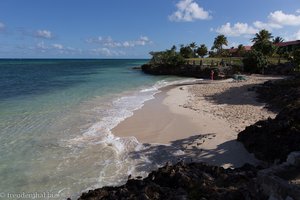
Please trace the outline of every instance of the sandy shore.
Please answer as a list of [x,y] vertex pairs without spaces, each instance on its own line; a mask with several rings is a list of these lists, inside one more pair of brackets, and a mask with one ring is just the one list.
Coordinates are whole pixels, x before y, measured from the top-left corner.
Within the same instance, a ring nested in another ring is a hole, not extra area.
[[240,143],[236,141],[237,133],[248,125],[252,124],[256,121],[270,117],[275,117],[275,113],[270,112],[264,109],[264,104],[256,101],[254,92],[248,90],[256,85],[272,79],[277,79],[277,77],[250,76],[247,81],[237,82],[231,80],[217,81],[203,81],[196,84],[189,84],[164,88],[161,93],[157,94],[154,99],[147,102],[142,109],[136,111],[133,116],[125,120],[112,130],[113,134],[122,137],[133,136],[143,143],[152,143],[147,147],[156,148],[157,159],[185,159],[190,158],[194,160],[208,162],[208,163],[227,167],[237,167],[242,165],[247,162],[254,164],[258,162],[252,155],[248,153]]

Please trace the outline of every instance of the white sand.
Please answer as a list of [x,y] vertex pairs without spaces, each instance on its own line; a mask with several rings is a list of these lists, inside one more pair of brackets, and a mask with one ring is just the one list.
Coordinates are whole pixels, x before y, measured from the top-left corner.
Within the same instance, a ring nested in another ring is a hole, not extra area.
[[262,83],[267,80],[273,79],[273,77],[253,76],[246,81],[241,82],[219,81],[206,81],[207,84],[195,84],[191,85],[175,86],[171,88],[165,88],[162,93],[158,94],[155,99],[148,102],[144,105],[142,109],[136,111],[133,116],[120,123],[112,132],[120,137],[132,136],[136,137],[140,142],[147,143],[151,143],[149,151],[155,149],[163,155],[156,156],[157,159],[164,159],[168,160],[185,159],[189,158],[195,161],[203,161],[212,164],[227,167],[238,167],[248,162],[254,164],[258,162],[254,157],[246,151],[242,144],[236,141],[238,131],[243,130],[246,126],[259,120],[275,116],[275,114],[264,109],[264,104],[256,102],[255,93],[247,90],[257,84]]

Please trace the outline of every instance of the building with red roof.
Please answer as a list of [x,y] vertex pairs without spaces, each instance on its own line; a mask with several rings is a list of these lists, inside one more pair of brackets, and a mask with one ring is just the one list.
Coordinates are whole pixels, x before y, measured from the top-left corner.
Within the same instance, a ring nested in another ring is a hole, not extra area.
[[297,49],[300,49],[300,40],[297,40],[293,41],[282,42],[275,44],[277,46],[285,52],[291,52]]

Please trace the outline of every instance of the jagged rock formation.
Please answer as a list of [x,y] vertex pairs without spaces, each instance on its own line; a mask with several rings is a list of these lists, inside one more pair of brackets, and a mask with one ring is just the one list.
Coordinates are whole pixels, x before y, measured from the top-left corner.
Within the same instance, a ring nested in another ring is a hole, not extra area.
[[273,163],[274,161],[278,161],[282,162],[286,160],[287,156],[290,152],[296,151],[300,151],[300,104],[293,104],[282,110],[274,119],[270,119],[258,122],[253,125],[246,127],[246,129],[238,134],[238,141],[242,142],[247,150],[255,155],[258,159]]
[[267,82],[257,89],[257,91],[262,99],[267,101],[269,106],[274,109],[281,110],[275,119],[271,119],[260,121],[248,127],[238,135],[238,141],[242,142],[248,151],[255,154],[254,155],[259,159],[269,162],[279,161],[282,162],[286,160],[288,154],[293,151],[300,151],[300,76],[275,82]]
[[225,169],[221,167],[212,166],[202,163],[193,163],[187,164],[180,162],[173,166],[167,164],[163,167],[149,174],[148,177],[142,180],[132,179],[128,180],[125,185],[117,187],[105,187],[84,193],[82,195],[78,200],[90,200],[101,199],[105,200],[126,199],[141,199],[145,200],[150,199],[161,199],[165,200],[188,199],[216,200],[221,199],[231,200],[252,199],[267,199],[258,188],[255,181],[256,179],[258,169],[250,165],[244,165],[243,167],[236,169]]
[[268,81],[256,88],[256,92],[258,93],[258,99],[262,100],[263,102],[267,102],[267,107],[271,109],[277,110],[277,111],[282,109],[288,105],[295,102],[299,101],[300,97],[300,75],[286,79],[277,81]]
[[137,179],[129,179],[125,185],[114,187],[105,187],[83,193],[79,200],[113,200],[122,199],[157,200],[161,199],[165,200],[183,200],[187,199],[196,200],[263,200],[271,199],[278,200],[300,200],[300,152],[293,152],[289,154],[287,161],[280,165],[275,165],[269,168],[254,167],[254,166],[247,164],[240,168],[232,169],[225,169],[221,167],[211,166],[204,163],[191,163],[187,164],[180,162],[174,165],[167,164],[163,167],[149,174],[145,179],[141,180],[139,176]]
[[191,65],[174,66],[172,65],[159,65],[145,64],[141,66],[143,72],[148,74],[157,75],[171,75],[182,76],[200,78],[209,78],[211,73],[211,70],[213,69],[215,74],[213,76],[218,77],[219,72],[218,68],[211,68]]
[[273,199],[282,200],[291,199],[296,200],[300,200],[300,152],[294,152],[289,154],[288,158],[286,162],[280,165],[276,165],[266,169],[259,171],[258,174],[257,182],[261,189]]

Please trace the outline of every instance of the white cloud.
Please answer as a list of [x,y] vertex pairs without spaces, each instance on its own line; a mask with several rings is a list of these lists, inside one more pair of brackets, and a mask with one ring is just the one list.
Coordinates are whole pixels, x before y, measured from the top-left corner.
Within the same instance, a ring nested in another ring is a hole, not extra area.
[[240,43],[234,42],[230,42],[229,40],[227,47],[231,48],[232,47],[237,48],[239,44]]
[[90,50],[92,51],[92,54],[100,56],[104,56],[108,57],[115,56],[125,55],[126,54],[122,51],[115,51],[105,47],[103,48],[99,48]]
[[300,15],[286,14],[284,12],[280,11],[276,11],[272,13],[270,13],[270,15],[268,17],[271,23],[278,24],[276,25],[289,26],[295,26],[300,25]]
[[182,22],[190,22],[196,20],[203,20],[210,19],[211,17],[208,11],[206,11],[195,2],[193,1],[195,0],[181,0],[176,4],[177,10],[173,14],[169,16],[169,20],[171,21]]
[[46,30],[37,30],[35,35],[38,37],[40,37],[46,39],[51,39],[53,36],[51,32],[52,31]]
[[270,30],[275,29],[279,29],[283,27],[281,25],[269,22],[270,23],[266,23],[259,21],[255,21],[253,24],[256,28],[261,30],[264,29],[272,31]]
[[[216,29],[214,30],[218,33],[220,33],[229,36],[235,36],[235,37],[243,35],[246,36],[257,33],[260,30],[265,29],[271,31],[274,29],[280,29],[285,27],[286,26],[296,26],[300,25],[300,15],[288,14],[287,14],[282,11],[278,10],[270,13],[267,18],[267,22],[257,21],[253,22],[252,26],[247,24],[248,23],[236,23],[232,27],[230,23],[227,23]],[[296,11],[300,13],[300,9]]]
[[49,48],[44,44],[43,40],[42,42],[37,43],[36,47],[38,48],[36,49],[45,50]]
[[297,8],[296,13],[300,13],[300,9],[298,9]]
[[61,50],[64,49],[63,45],[59,44],[52,44],[52,46],[53,48]]
[[294,34],[293,37],[294,40],[300,40],[300,30]]
[[138,39],[133,41],[124,41],[122,44],[123,47],[131,47],[140,46],[144,46],[152,43],[147,36],[142,36]]
[[268,17],[268,22],[255,21],[253,24],[257,29],[265,29],[271,31],[274,29],[280,29],[284,27],[285,26],[295,26],[300,25],[300,15],[286,14],[282,11],[273,11],[275,12],[271,12]]
[[229,22],[217,28],[216,31],[217,33],[226,35],[227,36],[237,36],[246,35],[255,34],[258,30],[251,26],[250,26],[246,23],[241,23],[239,22],[233,25],[232,27]]
[[0,23],[0,31],[3,31],[5,28],[5,24],[1,22]]
[[45,42],[43,41],[38,43],[36,45],[32,47],[28,47],[28,49],[33,50],[44,53],[46,52],[52,54],[70,54],[74,55],[81,54],[83,50],[71,47],[65,47],[64,45],[56,43],[57,44],[45,44]]
[[101,43],[102,39],[102,37],[100,36],[96,38],[90,38],[86,39],[86,42],[89,43]]
[[122,47],[125,48],[139,46],[144,46],[152,43],[152,41],[146,36],[142,36],[136,40],[126,41],[117,41],[113,40],[110,36],[106,37],[102,37],[100,36],[96,38],[90,38],[86,40],[89,43],[94,43],[99,44],[105,47],[110,48]]

